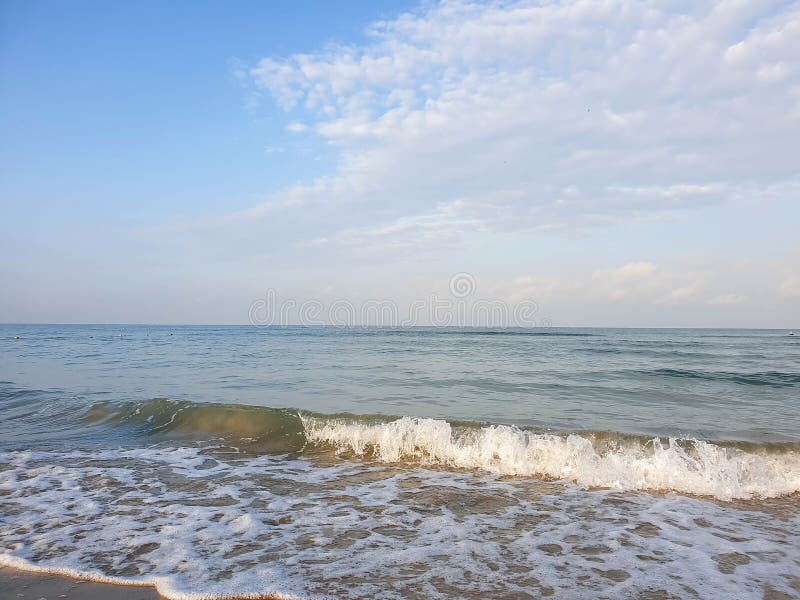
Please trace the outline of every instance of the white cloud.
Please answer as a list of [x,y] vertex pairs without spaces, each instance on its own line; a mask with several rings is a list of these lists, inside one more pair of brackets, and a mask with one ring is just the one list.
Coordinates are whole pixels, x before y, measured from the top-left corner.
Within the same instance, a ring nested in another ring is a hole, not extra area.
[[697,282],[693,282],[693,283],[670,290],[662,297],[657,299],[655,303],[668,305],[675,304],[679,304],[689,302],[696,301],[701,293],[702,289],[701,283]]
[[432,246],[437,247],[459,239],[464,233],[480,230],[482,226],[479,220],[461,214],[463,202],[455,201],[445,205],[438,206],[430,213],[401,217],[387,223],[344,229],[333,236],[311,240],[307,245],[321,247],[335,245],[342,247],[356,248],[360,252],[379,252],[387,250],[409,252]]
[[[781,273],[797,256],[791,254],[765,261],[730,261],[727,257],[697,256],[657,264],[650,261],[633,261],[614,267],[591,271],[584,268],[553,274],[546,273],[517,275],[504,282],[486,282],[479,276],[482,290],[496,290],[498,297],[513,304],[529,298],[539,303],[543,313],[552,316],[557,324],[591,324],[599,313],[605,315],[603,322],[609,323],[615,314],[620,322],[675,324],[675,315],[682,315],[695,326],[710,326],[716,322],[730,326],[751,326],[755,321],[775,326],[786,325],[786,316],[793,317],[792,305],[794,298],[800,297],[800,278],[793,276],[782,278]],[[773,292],[779,288],[784,298]],[[710,308],[724,306],[724,310]]]
[[651,262],[642,261],[627,264],[620,267],[599,271],[594,274],[594,279],[606,279],[618,285],[625,285],[636,284],[647,280],[651,280],[657,273],[658,269],[656,265]]
[[576,283],[583,289],[580,293],[582,297],[646,304],[671,306],[698,303],[717,305],[737,305],[743,303],[747,298],[741,293],[719,293],[718,288],[725,283],[719,276],[719,265],[716,266],[717,273],[685,264],[660,267],[651,262],[641,261],[626,264],[619,267],[594,271],[590,277],[576,277]]
[[[365,44],[323,46],[316,52],[264,58],[247,71],[251,82],[272,97],[289,130],[336,153],[339,163],[328,173],[270,193],[263,202],[245,211],[203,218],[182,228],[202,235],[202,250],[245,262],[268,256],[271,276],[281,269],[289,281],[336,272],[335,281],[359,281],[361,267],[372,268],[404,292],[425,291],[425,278],[473,268],[459,260],[467,256],[494,274],[481,277],[482,287],[512,300],[530,297],[588,313],[601,307],[627,306],[618,322],[624,322],[632,307],[650,307],[639,323],[664,319],[685,307],[734,318],[786,312],[785,303],[764,309],[768,301],[792,294],[793,284],[781,285],[778,268],[732,267],[737,258],[782,252],[777,244],[762,252],[764,238],[750,233],[779,206],[791,209],[800,189],[796,155],[800,135],[799,4],[730,1],[662,4],[628,0],[470,3],[448,0],[370,26]],[[709,249],[722,255],[707,264],[679,260],[676,255]],[[647,249],[633,224],[647,224],[660,242]],[[699,246],[682,245],[684,229],[670,229],[679,219]],[[627,247],[611,237],[618,232],[632,238]],[[550,272],[525,271],[525,259]]]
[[302,133],[308,130],[308,126],[306,124],[299,122],[295,121],[288,124],[287,123],[286,130],[292,133]]
[[781,296],[787,298],[800,298],[800,277],[796,276],[789,276],[782,281],[779,286],[778,291]]
[[653,262],[641,261],[626,264],[619,267],[597,270],[591,275],[592,287],[592,295],[609,298],[615,300],[635,299],[648,301],[665,296],[667,288],[671,285],[669,275],[660,270]]
[[716,296],[708,300],[708,304],[719,305],[731,305],[740,304],[745,301],[745,296],[739,294],[731,293],[725,293]]
[[[670,12],[675,7],[620,0],[605,2],[518,2],[477,4],[455,1],[431,5],[369,27],[366,45],[331,46],[317,52],[264,58],[249,71],[256,85],[271,93],[279,107],[292,112],[289,131],[310,131],[342,152],[337,173],[284,193],[304,196],[303,205],[338,206],[350,216],[359,213],[358,224],[331,217],[321,222],[304,222],[297,234],[301,246],[319,238],[346,245],[364,237],[392,239],[380,233],[404,228],[427,232],[417,237],[420,244],[437,244],[474,230],[572,234],[623,219],[748,199],[766,200],[777,185],[797,190],[796,141],[800,135],[800,76],[791,68],[800,52],[800,4],[701,2],[684,5],[685,12]],[[439,207],[461,202],[461,225],[438,217]]]

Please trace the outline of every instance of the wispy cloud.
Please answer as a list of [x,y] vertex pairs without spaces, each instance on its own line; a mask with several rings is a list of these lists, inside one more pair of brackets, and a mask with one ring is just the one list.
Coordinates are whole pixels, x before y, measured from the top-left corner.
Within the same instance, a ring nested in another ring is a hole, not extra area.
[[598,270],[593,273],[591,278],[592,288],[590,292],[592,296],[614,300],[644,302],[669,305],[689,302],[697,300],[704,286],[705,274],[689,270],[671,271],[662,269],[652,262],[638,261],[613,268]]
[[[447,0],[371,25],[362,44],[323,46],[317,52],[267,57],[239,72],[285,117],[285,128],[308,143],[323,144],[339,158],[331,172],[270,193],[261,204],[237,213],[208,216],[180,227],[185,234],[202,234],[204,247],[221,246],[224,252],[270,256],[284,267],[323,263],[337,267],[436,256],[437,250],[475,246],[475,240],[586,238],[630,221],[652,221],[747,206],[787,205],[800,194],[796,155],[800,126],[800,3],[722,1],[675,4],[628,1],[500,2],[476,3]],[[641,261],[634,247],[623,260],[609,259],[599,247],[575,277],[558,273],[522,275],[514,283],[497,281],[497,289],[510,297],[580,298],[593,303],[640,303],[666,310],[688,305],[703,306],[707,312],[743,310],[756,298],[725,265],[729,257],[720,257],[713,266],[675,266],[676,260]],[[796,284],[750,267],[747,273],[775,298],[792,296]],[[485,264],[504,270],[499,253]],[[666,236],[682,237],[665,226]]]
[[[460,202],[462,216],[473,226],[492,231],[575,232],[620,219],[768,195],[777,183],[797,188],[796,141],[800,135],[800,72],[792,66],[800,52],[800,9],[796,3],[698,2],[684,6],[685,12],[673,12],[674,7],[619,0],[608,2],[522,2],[477,4],[448,0],[369,27],[366,44],[328,47],[313,53],[264,58],[249,70],[249,77],[290,114],[288,130],[310,133],[341,150],[338,172],[285,194],[305,194],[309,203],[348,204],[348,214],[359,211],[365,233],[423,221],[431,243],[461,231],[442,219],[442,236],[433,234],[438,207]],[[329,219],[303,243],[318,239],[348,243],[360,236],[346,220]]]

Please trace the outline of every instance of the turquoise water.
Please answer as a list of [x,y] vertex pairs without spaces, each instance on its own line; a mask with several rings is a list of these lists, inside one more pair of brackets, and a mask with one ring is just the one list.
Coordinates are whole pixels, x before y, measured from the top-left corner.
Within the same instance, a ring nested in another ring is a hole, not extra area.
[[261,594],[306,598],[649,598],[661,597],[726,598],[800,597],[800,338],[769,330],[525,329],[397,329],[0,325],[0,565],[121,583],[153,585],[169,599],[256,597]]

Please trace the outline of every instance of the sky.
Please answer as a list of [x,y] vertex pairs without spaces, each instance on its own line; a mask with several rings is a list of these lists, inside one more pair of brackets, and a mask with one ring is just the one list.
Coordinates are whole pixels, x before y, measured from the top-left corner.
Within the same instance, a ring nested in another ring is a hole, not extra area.
[[[264,304],[329,308],[391,301],[405,315],[414,304],[435,299],[533,307],[524,325],[800,328],[800,2],[745,1],[395,2],[65,2],[0,0],[0,322],[247,324]],[[305,322],[301,309],[290,309],[286,321]]]

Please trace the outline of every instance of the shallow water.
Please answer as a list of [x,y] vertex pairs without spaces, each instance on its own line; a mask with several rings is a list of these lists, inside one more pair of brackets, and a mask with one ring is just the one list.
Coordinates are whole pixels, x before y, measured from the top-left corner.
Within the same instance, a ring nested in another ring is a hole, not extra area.
[[360,330],[220,327],[0,326],[0,563],[118,581],[153,583],[166,596],[177,598],[274,593],[302,597],[424,598],[547,597],[569,598],[800,597],[800,341],[774,331],[672,330]]

